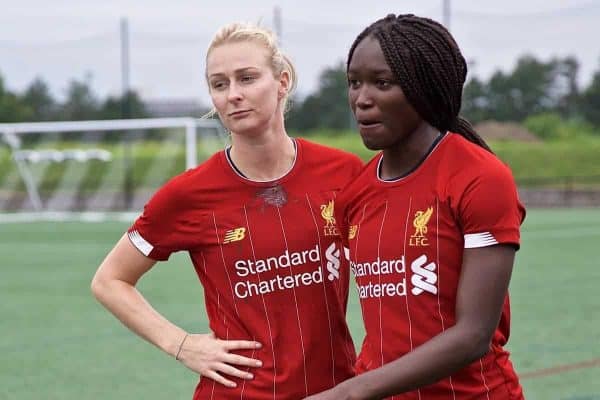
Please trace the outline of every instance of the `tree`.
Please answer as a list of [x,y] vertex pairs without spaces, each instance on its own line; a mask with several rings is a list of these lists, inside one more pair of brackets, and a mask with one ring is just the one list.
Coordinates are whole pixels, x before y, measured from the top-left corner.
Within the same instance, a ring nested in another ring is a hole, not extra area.
[[0,74],[0,122],[21,122],[30,120],[33,114],[32,109],[22,102],[17,95],[7,90],[4,85],[4,80]]
[[57,109],[57,104],[51,95],[47,84],[40,78],[36,78],[28,87],[22,97],[22,101],[28,106],[30,107],[33,113],[33,120],[38,121],[47,121],[56,119]]
[[557,102],[556,111],[563,116],[568,118],[575,117],[580,113],[579,109],[580,95],[577,80],[579,69],[579,62],[573,57],[567,57],[562,60],[556,59],[555,72],[556,76],[554,81],[555,85],[553,88],[555,97],[557,95]]
[[477,123],[487,119],[491,113],[489,107],[489,97],[487,85],[476,77],[473,77],[465,86],[463,93],[463,100],[461,113],[469,119],[473,123]]
[[137,93],[130,89],[125,96],[115,97],[108,97],[103,104],[100,111],[100,118],[103,119],[138,118],[142,118],[149,117],[143,102]]
[[67,98],[65,102],[62,106],[62,119],[71,120],[88,120],[98,118],[99,110],[99,103],[90,85],[91,83],[91,76],[87,75],[83,81],[72,80],[69,84],[67,91]]
[[578,95],[577,76],[579,65],[573,57],[567,57],[563,59],[555,58],[547,62],[543,62],[530,55],[526,55],[519,58],[515,67],[509,74],[498,70],[493,74],[487,83],[474,78],[465,86],[464,97],[464,113],[476,122],[486,119],[493,119],[501,121],[522,121],[529,116],[541,113],[555,112],[568,117],[577,114]]
[[517,61],[517,65],[511,74],[506,75],[498,72],[491,77],[489,85],[492,109],[496,111],[498,120],[505,121],[511,120],[522,121],[529,115],[547,111],[552,108],[552,103],[548,97],[553,78],[553,65],[549,63],[543,63],[531,56],[527,55],[522,57]]
[[581,110],[585,119],[597,127],[600,127],[600,69],[594,73],[591,84],[584,90],[581,96]]
[[347,81],[345,65],[341,62],[333,67],[326,68],[320,75],[318,88],[316,92],[306,97],[303,102],[292,108],[288,116],[288,126],[292,129],[303,131],[319,128],[338,129],[348,129],[351,125],[351,113],[348,105],[347,94]]

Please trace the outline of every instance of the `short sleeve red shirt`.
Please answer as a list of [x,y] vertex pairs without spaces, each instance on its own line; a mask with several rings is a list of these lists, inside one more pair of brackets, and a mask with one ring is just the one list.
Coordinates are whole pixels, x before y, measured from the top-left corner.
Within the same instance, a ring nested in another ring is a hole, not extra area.
[[[501,244],[519,245],[519,229],[526,212],[519,201],[511,171],[494,155],[456,134],[446,133],[418,167],[407,176],[391,181],[383,181],[377,176],[382,155],[376,156],[338,198],[338,220],[344,221],[342,232],[346,237],[351,268],[356,280],[366,331],[366,335],[357,363],[357,371],[362,372],[379,367],[402,356],[455,324],[455,305],[464,249]],[[508,295],[503,308],[501,321],[494,335],[491,350],[484,357],[448,378],[414,392],[398,395],[393,399],[521,399],[521,389],[504,347],[508,338],[510,316]]]
[[248,180],[236,171],[224,152],[220,152],[200,166],[173,179],[157,192],[128,232],[131,241],[142,253],[157,260],[166,260],[171,253],[184,250],[189,252],[195,269],[204,288],[205,303],[211,330],[221,339],[252,339],[264,344],[260,350],[239,353],[262,361],[264,367],[253,369],[254,379],[249,381],[237,380],[237,388],[227,388],[209,379],[201,379],[193,399],[284,399],[300,398],[329,388],[353,375],[355,358],[354,348],[345,320],[349,272],[333,212],[337,194],[360,170],[362,163],[356,156],[296,138],[297,152],[293,167],[285,176],[273,182],[256,182]]

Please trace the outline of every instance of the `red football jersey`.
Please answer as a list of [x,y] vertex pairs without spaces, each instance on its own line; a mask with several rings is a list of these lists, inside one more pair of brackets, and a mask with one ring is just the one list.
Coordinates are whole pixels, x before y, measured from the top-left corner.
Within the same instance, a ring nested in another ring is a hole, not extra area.
[[[448,133],[442,136],[419,166],[406,176],[387,182],[379,178],[381,154],[372,159],[359,176],[338,196],[337,221],[345,221],[343,233],[346,237],[351,268],[356,280],[366,330],[366,334],[357,363],[358,373],[379,367],[400,357],[455,324],[455,305],[464,249],[503,243],[519,246],[519,228],[526,212],[519,202],[515,184],[509,169],[495,156],[457,134]],[[509,336],[509,304],[507,295],[499,325],[495,333],[490,351],[485,356],[448,378],[416,391],[396,396],[392,399],[488,399],[521,399],[522,392],[518,379],[503,347]]]
[[187,250],[203,287],[210,328],[218,338],[252,340],[262,343],[262,349],[238,353],[263,361],[263,367],[250,369],[255,379],[247,381],[227,376],[238,383],[237,388],[228,388],[209,379],[200,379],[193,399],[297,399],[330,388],[354,374],[355,352],[345,320],[349,273],[347,262],[343,256],[340,234],[335,224],[334,211],[336,195],[361,169],[362,163],[356,156],[296,138],[296,158],[290,171],[278,180],[271,182],[257,182],[246,179],[232,164],[225,151],[219,152],[201,165],[172,179],[154,195],[128,233],[133,244],[145,255],[157,260],[166,260],[172,252]]

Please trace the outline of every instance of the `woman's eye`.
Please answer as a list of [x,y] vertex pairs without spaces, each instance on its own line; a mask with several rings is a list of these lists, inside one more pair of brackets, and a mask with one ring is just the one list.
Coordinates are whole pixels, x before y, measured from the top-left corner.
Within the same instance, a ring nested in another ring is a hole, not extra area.
[[251,82],[255,80],[255,77],[253,76],[243,76],[241,79],[242,82]]
[[348,86],[353,89],[358,87],[359,83],[359,81],[355,79],[348,79]]
[[391,84],[391,82],[387,80],[381,79],[380,79],[376,81],[376,85],[381,88],[386,88],[390,86]]
[[216,81],[211,84],[211,87],[216,90],[218,90],[223,89],[226,85],[227,84],[223,81]]

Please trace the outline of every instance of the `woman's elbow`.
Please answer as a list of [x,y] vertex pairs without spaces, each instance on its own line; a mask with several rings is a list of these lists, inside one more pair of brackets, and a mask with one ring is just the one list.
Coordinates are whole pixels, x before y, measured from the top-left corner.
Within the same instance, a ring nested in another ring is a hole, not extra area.
[[101,302],[107,290],[108,284],[107,279],[98,271],[93,277],[90,285],[90,289],[93,295],[97,300]]
[[464,337],[464,346],[463,346],[465,357],[470,363],[479,359],[486,355],[490,349],[493,332],[491,332],[487,329],[483,327],[471,327],[465,331]]

